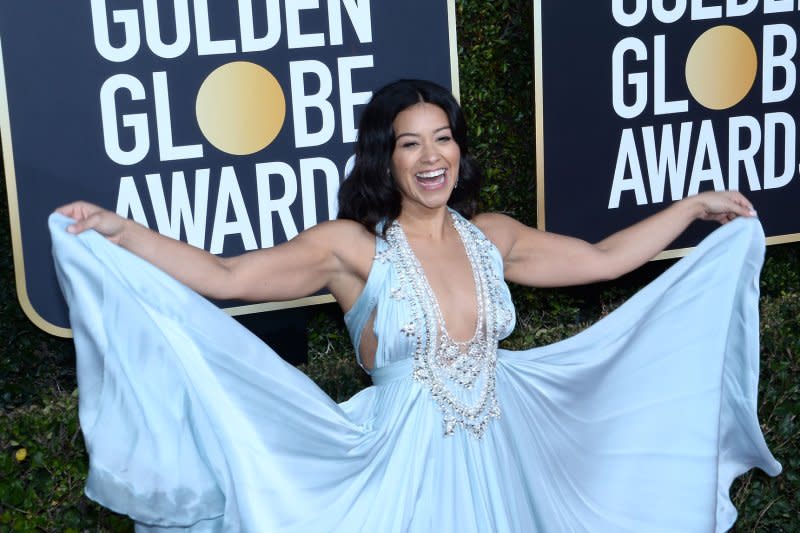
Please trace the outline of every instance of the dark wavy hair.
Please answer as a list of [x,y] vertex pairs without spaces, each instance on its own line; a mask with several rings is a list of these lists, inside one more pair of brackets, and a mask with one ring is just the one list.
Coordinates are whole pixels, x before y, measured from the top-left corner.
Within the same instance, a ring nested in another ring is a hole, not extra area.
[[447,116],[453,137],[461,149],[458,185],[453,191],[447,204],[466,218],[472,218],[477,212],[477,203],[482,177],[482,170],[469,154],[466,121],[462,110],[450,91],[430,81],[408,79],[396,81],[383,87],[375,93],[363,111],[359,125],[354,168],[340,186],[338,197],[339,210],[337,218],[358,221],[369,231],[375,234],[377,223],[385,221],[383,234],[389,226],[401,213],[401,193],[393,177],[388,171],[396,142],[393,121],[400,112],[418,103],[428,103],[440,107]]

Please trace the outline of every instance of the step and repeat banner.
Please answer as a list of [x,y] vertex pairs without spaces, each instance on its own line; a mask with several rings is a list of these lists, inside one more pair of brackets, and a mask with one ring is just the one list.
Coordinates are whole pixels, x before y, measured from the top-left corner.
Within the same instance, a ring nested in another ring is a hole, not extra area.
[[[688,195],[707,190],[740,190],[754,202],[770,244],[800,240],[800,177],[797,127],[800,108],[797,80],[800,9],[797,0],[615,0],[575,4],[558,0],[534,0],[538,215],[540,227],[594,241],[643,218]],[[696,223],[662,257],[680,255],[715,227],[710,223]]]
[[[28,317],[42,329],[58,335],[69,335],[67,311],[54,276],[46,219],[55,207],[80,198],[97,203],[168,235],[218,254],[231,255],[279,244],[320,221],[336,218],[336,193],[351,164],[360,112],[374,90],[398,78],[425,78],[457,90],[454,0],[386,2],[363,0],[88,0],[77,1],[27,0],[0,3],[0,128],[10,212],[18,297]],[[241,306],[233,302],[221,302],[233,314],[330,301],[325,295],[288,303]]]

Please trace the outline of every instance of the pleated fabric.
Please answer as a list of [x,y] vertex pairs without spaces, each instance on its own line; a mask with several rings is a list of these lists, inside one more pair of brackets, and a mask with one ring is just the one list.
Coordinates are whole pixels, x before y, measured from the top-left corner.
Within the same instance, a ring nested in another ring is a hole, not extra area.
[[396,274],[391,266],[374,265],[364,293],[346,318],[354,340],[373,309],[382,355],[371,386],[340,405],[222,311],[169,276],[91,231],[75,237],[64,230],[70,219],[53,214],[50,223],[57,274],[69,307],[77,354],[80,420],[90,460],[86,494],[101,504],[135,519],[139,531],[356,532],[695,532],[727,531],[737,516],[728,494],[732,479],[755,466],[774,476],[781,468],[767,449],[756,417],[758,370],[758,277],[765,241],[758,221],[739,219],[718,229],[696,249],[611,314],[577,336],[546,347],[515,352],[499,350],[496,380],[501,413],[479,440],[464,430],[443,436],[442,416],[428,390],[412,378],[413,352],[400,338],[405,308],[387,297]]

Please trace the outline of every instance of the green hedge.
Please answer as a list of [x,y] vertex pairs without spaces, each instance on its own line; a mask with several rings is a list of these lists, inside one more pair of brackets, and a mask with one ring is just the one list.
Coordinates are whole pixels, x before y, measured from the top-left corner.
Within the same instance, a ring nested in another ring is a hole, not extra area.
[[[7,251],[0,260],[0,345],[0,531],[132,531],[131,522],[91,503],[81,493],[86,470],[86,456],[78,426],[73,345],[68,341],[47,336],[29,323],[18,307],[14,290],[4,185],[0,185],[0,250]],[[530,0],[510,1],[462,0],[457,2],[461,100],[470,121],[474,152],[489,176],[481,198],[485,209],[506,211],[529,224],[535,223],[534,140],[532,62],[532,9]],[[797,515],[800,508],[800,421],[800,245],[770,247],[762,278],[762,368],[760,414],[766,438],[786,472],[773,480],[756,471],[739,479],[732,490],[741,514],[736,531],[800,531]],[[650,264],[615,282],[565,290],[531,290],[514,287],[520,326],[505,346],[513,348],[547,344],[577,332],[612,309],[669,265],[665,262]],[[320,307],[309,329],[310,357],[303,369],[337,400],[345,399],[368,382],[353,361],[352,350],[339,313],[330,306]]]

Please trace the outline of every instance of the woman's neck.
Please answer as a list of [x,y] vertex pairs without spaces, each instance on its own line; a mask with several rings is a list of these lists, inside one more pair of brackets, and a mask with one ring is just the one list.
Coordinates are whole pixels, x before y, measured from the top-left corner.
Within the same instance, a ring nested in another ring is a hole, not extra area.
[[397,219],[407,237],[412,238],[423,238],[437,241],[444,240],[449,234],[452,227],[451,220],[451,216],[446,206],[440,209],[412,210],[403,209],[400,215]]

